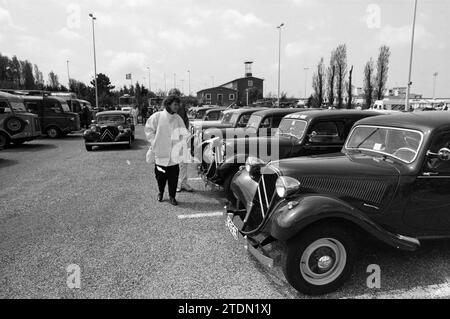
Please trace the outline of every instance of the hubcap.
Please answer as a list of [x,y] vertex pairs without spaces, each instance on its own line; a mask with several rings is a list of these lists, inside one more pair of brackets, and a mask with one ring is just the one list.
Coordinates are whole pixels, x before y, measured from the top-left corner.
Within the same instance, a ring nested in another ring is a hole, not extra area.
[[48,129],[48,134],[51,138],[55,138],[57,136],[57,132],[56,129],[50,129],[49,131]]
[[320,239],[314,242],[306,248],[301,257],[300,264],[300,270],[303,277],[307,282],[313,285],[320,286],[329,284],[336,280],[342,273],[346,265],[347,259],[347,254],[344,245],[336,239],[324,238],[325,239]]

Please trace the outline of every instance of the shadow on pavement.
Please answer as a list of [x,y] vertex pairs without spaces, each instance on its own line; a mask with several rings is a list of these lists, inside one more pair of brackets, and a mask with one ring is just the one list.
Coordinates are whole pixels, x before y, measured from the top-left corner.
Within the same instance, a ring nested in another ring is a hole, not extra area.
[[14,152],[15,153],[19,152],[36,151],[54,149],[59,148],[55,145],[50,144],[46,144],[30,143],[31,144],[26,143],[21,145],[16,145],[12,144],[6,149],[2,151],[8,153]]
[[2,159],[0,157],[0,168],[4,168],[12,166],[18,164],[19,162],[14,160],[10,160]]

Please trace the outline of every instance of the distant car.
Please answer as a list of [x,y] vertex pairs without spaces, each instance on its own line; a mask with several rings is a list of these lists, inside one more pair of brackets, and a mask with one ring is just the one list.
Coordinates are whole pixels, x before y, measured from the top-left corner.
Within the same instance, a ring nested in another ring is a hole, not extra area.
[[14,95],[2,92],[0,92],[0,149],[4,149],[10,145],[10,143],[17,144],[21,144],[35,139],[41,136],[40,122],[38,116],[34,114],[28,113],[24,104],[23,99],[19,96]]
[[123,107],[122,106],[121,111],[131,113],[131,111],[134,109],[131,107]]
[[416,250],[420,245],[421,241],[450,238],[450,114],[446,112],[425,112],[421,113],[404,113],[366,118],[355,124],[341,152],[332,155],[286,159],[266,164],[251,160],[235,177],[231,187],[236,200],[228,206],[227,224],[234,238],[243,242],[256,258],[268,266],[273,265],[273,259],[265,250],[267,245],[277,242],[287,245],[281,256],[283,269],[287,281],[300,292],[313,295],[329,293],[339,288],[351,276],[353,263],[357,260],[356,251],[361,238],[372,238],[398,249],[408,251]]
[[88,152],[92,151],[94,146],[100,146],[123,145],[131,149],[132,143],[135,139],[135,129],[131,115],[129,112],[119,111],[107,111],[107,112],[96,113],[96,119],[92,124],[90,129],[85,131],[83,135],[85,142],[85,147]]
[[196,107],[191,108],[188,112],[188,118],[191,120],[189,121],[203,120],[203,119],[205,116],[206,112],[212,109],[217,108],[217,106],[213,106],[209,105],[208,106],[204,106]]

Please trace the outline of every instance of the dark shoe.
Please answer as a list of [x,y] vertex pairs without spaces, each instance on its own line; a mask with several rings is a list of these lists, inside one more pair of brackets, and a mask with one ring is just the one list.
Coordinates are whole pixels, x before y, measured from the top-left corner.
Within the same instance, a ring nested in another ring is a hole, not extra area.
[[162,202],[163,200],[163,194],[158,194],[158,202]]
[[178,203],[175,198],[170,198],[170,204],[174,206],[178,206]]

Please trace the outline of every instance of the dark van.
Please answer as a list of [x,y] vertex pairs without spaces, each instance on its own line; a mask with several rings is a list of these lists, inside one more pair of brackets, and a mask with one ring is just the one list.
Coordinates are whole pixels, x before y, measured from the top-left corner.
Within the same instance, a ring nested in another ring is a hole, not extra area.
[[42,132],[51,138],[58,138],[76,131],[80,131],[80,118],[78,114],[72,113],[67,102],[63,98],[50,96],[46,97],[38,96],[23,96],[24,102],[28,111],[38,115],[41,123]]

